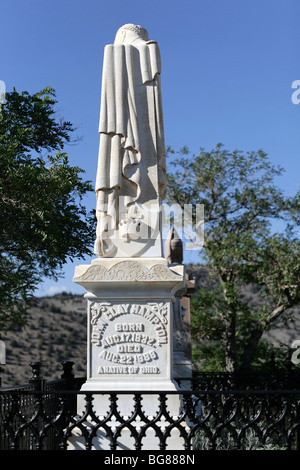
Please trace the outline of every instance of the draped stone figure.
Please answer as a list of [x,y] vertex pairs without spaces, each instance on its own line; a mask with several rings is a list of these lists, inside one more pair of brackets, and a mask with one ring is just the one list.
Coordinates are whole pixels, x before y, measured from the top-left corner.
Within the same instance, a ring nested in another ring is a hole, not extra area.
[[166,155],[164,137],[160,78],[161,62],[158,42],[149,40],[147,31],[140,26],[128,24],[121,27],[117,32],[114,43],[106,46],[104,52],[99,130],[100,140],[96,181],[97,214],[97,235],[94,252],[101,257],[112,257],[161,256],[161,249],[159,219],[159,208],[166,191],[165,173],[166,169],[165,159]]

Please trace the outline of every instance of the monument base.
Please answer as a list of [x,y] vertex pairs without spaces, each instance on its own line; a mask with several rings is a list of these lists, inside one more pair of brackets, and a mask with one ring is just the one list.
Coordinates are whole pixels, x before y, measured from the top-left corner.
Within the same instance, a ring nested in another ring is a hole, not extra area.
[[[74,281],[85,288],[88,302],[88,329],[87,380],[80,390],[88,395],[93,391],[92,414],[86,414],[87,418],[85,423],[86,431],[94,425],[93,420],[104,420],[112,414],[112,419],[101,428],[99,424],[93,443],[94,448],[100,449],[110,448],[111,439],[105,430],[105,426],[120,430],[117,439],[121,449],[135,449],[132,445],[132,434],[156,416],[160,416],[161,407],[159,395],[153,392],[171,392],[167,398],[167,415],[176,419],[180,412],[180,398],[177,385],[173,380],[173,322],[175,295],[178,290],[183,290],[185,285],[184,266],[180,265],[169,266],[165,258],[105,259],[94,260],[91,265],[76,268]],[[159,428],[167,425],[162,414],[154,426],[146,426],[147,431],[143,437],[143,448],[160,448],[156,435]],[[175,449],[179,449],[178,431],[174,428],[167,444]],[[85,416],[86,405],[84,393],[78,399],[78,416]],[[84,438],[80,438],[81,430],[78,436],[70,439],[69,448],[75,449],[81,446]],[[129,392],[138,392],[142,394],[139,412],[134,408],[137,398],[134,394]],[[118,399],[112,404],[113,399],[109,392]],[[126,426],[129,418],[130,423]]]
[[[91,446],[90,450],[135,450],[138,443],[142,450],[161,450],[161,442],[165,439],[165,450],[185,450],[185,443],[182,432],[182,428],[187,435],[189,431],[188,421],[180,418],[182,407],[180,391],[178,385],[171,380],[152,380],[151,384],[147,381],[138,380],[129,384],[127,380],[115,380],[97,381],[89,380],[82,386],[81,391],[88,393],[78,395],[77,413],[78,411],[77,421],[79,425],[73,429],[72,436],[68,441],[68,450],[85,450]],[[92,392],[92,400],[89,399]],[[181,424],[177,427],[177,422]]]
[[[123,428],[118,434],[116,441],[116,445],[113,446],[113,450],[120,451],[135,451],[137,441],[132,431],[127,428]],[[145,431],[144,435],[141,439],[141,450],[161,450],[161,438],[157,435],[157,431],[150,427]],[[112,450],[111,441],[104,430],[100,428],[93,436],[92,441],[91,450]],[[177,451],[185,450],[184,441],[179,429],[174,428],[166,440],[165,450],[175,450]],[[82,431],[76,428],[73,432],[72,437],[68,442],[68,450],[85,450],[87,449],[85,437],[82,435]],[[85,423],[85,432],[89,434],[93,433],[94,429],[93,424],[87,420]],[[168,423],[162,420],[156,426],[161,430],[162,434],[168,425]],[[130,425],[135,428],[137,433],[141,431],[141,423],[138,420]],[[117,429],[117,423],[111,422],[109,425],[113,434]],[[189,430],[187,425],[185,425],[187,434]]]

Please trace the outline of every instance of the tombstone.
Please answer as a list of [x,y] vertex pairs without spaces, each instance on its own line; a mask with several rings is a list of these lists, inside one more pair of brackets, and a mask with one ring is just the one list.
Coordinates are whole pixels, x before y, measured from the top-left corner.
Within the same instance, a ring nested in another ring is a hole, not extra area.
[[5,365],[6,363],[6,349],[5,342],[1,340],[0,341],[0,365]]
[[2,104],[6,104],[6,85],[4,81],[0,80],[0,105]]
[[[126,24],[118,30],[114,43],[105,47],[103,65],[99,132],[100,140],[96,181],[96,202],[97,228],[95,246],[96,258],[88,265],[76,266],[74,282],[85,288],[88,306],[87,361],[87,378],[82,391],[145,391],[143,406],[150,417],[156,414],[158,399],[146,394],[147,391],[174,391],[178,389],[174,376],[173,357],[174,323],[177,301],[185,291],[186,281],[182,261],[170,264],[163,254],[160,206],[166,192],[166,166],[160,78],[161,68],[160,54],[157,42],[149,39],[147,31],[139,25]],[[118,400],[119,411],[130,416],[130,400],[120,394]],[[103,397],[95,395],[93,402],[94,410],[100,415],[105,414]],[[178,415],[180,405],[178,397],[173,394],[170,403],[171,412]],[[98,448],[108,448],[104,438],[99,434]],[[144,448],[153,448],[151,439],[145,443]],[[172,445],[178,449],[176,438]],[[127,448],[126,437],[122,448]]]
[[[5,342],[1,340],[0,341],[0,366],[6,364],[6,349]],[[2,383],[0,376],[0,388]],[[1,366],[0,368],[0,373],[1,371]]]

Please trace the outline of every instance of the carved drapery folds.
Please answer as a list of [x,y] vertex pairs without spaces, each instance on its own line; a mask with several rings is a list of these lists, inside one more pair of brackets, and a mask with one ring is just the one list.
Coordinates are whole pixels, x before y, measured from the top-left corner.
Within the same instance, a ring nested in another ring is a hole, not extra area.
[[[104,53],[99,131],[100,141],[96,182],[97,206],[97,236],[95,244],[95,253],[102,257],[109,257],[117,255],[117,245],[138,239],[137,233],[133,231],[132,220],[138,217],[135,207],[146,207],[161,201],[165,196],[166,187],[165,176],[166,166],[160,78],[161,64],[159,48],[156,42],[148,40],[148,33],[143,27],[128,24],[122,27],[117,33],[115,42],[106,46]],[[123,231],[128,235],[125,241],[118,231],[122,220]],[[140,243],[146,243],[150,240],[144,239]],[[126,224],[131,225],[126,232]]]

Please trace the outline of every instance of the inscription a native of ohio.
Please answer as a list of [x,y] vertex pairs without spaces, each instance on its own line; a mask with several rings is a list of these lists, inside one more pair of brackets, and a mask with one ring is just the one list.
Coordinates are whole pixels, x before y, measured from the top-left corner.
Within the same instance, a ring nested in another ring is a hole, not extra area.
[[170,302],[148,302],[130,303],[120,302],[112,304],[108,301],[101,302],[91,302],[90,309],[91,347],[93,348],[92,375],[137,375],[167,377],[167,349],[169,340],[168,323]]

